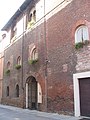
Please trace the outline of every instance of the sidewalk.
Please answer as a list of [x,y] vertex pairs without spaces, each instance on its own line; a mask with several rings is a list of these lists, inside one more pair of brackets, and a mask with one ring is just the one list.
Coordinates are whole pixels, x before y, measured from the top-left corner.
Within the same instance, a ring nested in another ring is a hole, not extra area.
[[[13,107],[13,106],[2,105],[0,104],[0,108],[5,108],[5,109],[9,109],[14,111],[23,112],[23,113],[32,114],[32,115],[36,115],[40,117],[49,118],[53,120],[55,119],[55,120],[81,120],[82,119],[82,120],[88,120],[88,119],[83,119],[81,117],[74,117],[74,116],[60,115],[56,113],[46,113],[46,112],[40,112],[40,111],[36,111],[36,110],[28,110],[28,109],[22,109],[22,108]],[[89,120],[90,120],[90,119]]]

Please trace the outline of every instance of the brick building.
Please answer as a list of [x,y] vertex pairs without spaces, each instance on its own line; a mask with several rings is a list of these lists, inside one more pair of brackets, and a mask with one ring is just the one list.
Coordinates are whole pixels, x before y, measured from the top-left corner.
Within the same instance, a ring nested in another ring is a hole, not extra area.
[[43,111],[54,112],[73,115],[78,116],[90,116],[90,96],[89,98],[90,89],[89,84],[90,86],[90,54],[89,56],[90,48],[89,40],[90,34],[90,17],[89,13],[90,9],[90,0],[32,0],[26,0],[1,30],[7,31],[7,34],[5,40],[8,41],[8,44],[4,51],[4,69],[3,67],[4,72],[3,76],[2,93],[2,103],[5,104],[12,105],[25,108],[34,109]]

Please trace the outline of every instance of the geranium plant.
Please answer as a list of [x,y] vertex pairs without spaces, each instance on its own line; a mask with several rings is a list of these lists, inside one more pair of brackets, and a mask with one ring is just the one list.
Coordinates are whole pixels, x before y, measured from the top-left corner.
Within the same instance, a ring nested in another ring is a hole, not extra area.
[[15,68],[17,69],[17,70],[21,68],[21,65],[16,64]]
[[84,40],[84,41],[76,43],[75,46],[76,49],[83,48],[84,45],[88,45],[89,44],[89,40]]
[[6,75],[10,74],[10,69],[7,69],[5,72],[5,74],[8,74]]
[[34,59],[36,60],[29,60],[29,64],[34,64],[39,61],[37,60],[39,59]]

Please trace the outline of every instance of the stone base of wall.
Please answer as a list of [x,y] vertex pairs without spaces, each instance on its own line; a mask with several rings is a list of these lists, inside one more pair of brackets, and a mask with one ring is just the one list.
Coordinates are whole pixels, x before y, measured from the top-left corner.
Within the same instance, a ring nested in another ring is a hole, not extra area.
[[[64,107],[65,110],[65,103],[67,108],[67,104],[71,110],[71,107],[73,107],[73,105],[68,105],[68,102],[70,101],[65,102],[67,101],[62,100],[62,103],[60,104],[58,103],[57,105],[57,102],[53,101],[50,100],[50,102],[48,98],[48,102],[47,107],[48,105],[47,112],[45,108],[46,107],[41,104],[42,103],[38,104],[38,111],[40,111],[45,112],[46,111],[46,112],[55,113],[67,115],[74,115],[73,111],[67,110],[66,111],[62,109],[61,108],[63,105]],[[1,104],[12,106],[23,108],[25,108],[25,103],[23,103],[23,100],[21,100],[18,98],[19,99],[13,98],[14,99],[6,98],[2,98],[1,100]],[[56,106],[53,105],[56,104]]]
[[17,98],[18,99],[14,98],[12,99],[8,98],[2,98],[1,100],[1,104],[13,106],[18,107],[24,108],[23,100],[19,100],[21,99]]
[[[1,100],[1,104],[12,106],[23,108],[26,108],[26,102],[25,101],[23,102],[24,101],[18,98],[11,98],[13,99],[7,98],[2,98]],[[43,111],[44,113],[45,109],[44,106],[42,103],[38,103],[38,107],[37,110],[39,111]]]

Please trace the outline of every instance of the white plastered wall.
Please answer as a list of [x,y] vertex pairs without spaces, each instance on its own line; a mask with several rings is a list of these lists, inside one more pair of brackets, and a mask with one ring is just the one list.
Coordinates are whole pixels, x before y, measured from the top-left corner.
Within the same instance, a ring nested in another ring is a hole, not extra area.
[[45,0],[40,0],[36,5],[37,16],[36,19],[37,21],[43,17],[45,13],[46,15],[48,13],[61,3],[65,1],[66,0],[47,0],[43,1]]
[[[36,5],[36,21],[38,21],[36,25],[36,26],[42,23],[43,21],[44,23],[44,18],[43,20],[44,15],[46,15],[46,19],[48,19],[56,13],[62,9],[70,3],[71,3],[72,0],[47,0],[43,1],[45,0],[40,0]],[[26,15],[22,15],[24,16],[18,21],[16,25],[17,29],[17,33],[16,37],[19,37],[23,32],[23,23],[24,25],[24,29],[25,31],[26,23]],[[7,34],[8,37],[7,36],[5,41],[7,41],[8,38],[9,42],[10,44],[10,37],[11,29]],[[60,7],[57,7],[58,6]]]
[[[10,35],[11,31],[9,30],[8,32],[4,31],[1,31],[0,34],[0,53],[2,53],[6,47],[10,44]],[[6,36],[3,40],[2,38],[2,35],[5,34],[6,34]]]
[[24,16],[17,22],[17,27],[16,25],[17,29],[17,38],[19,36],[24,32],[26,23],[26,15],[22,15]]

